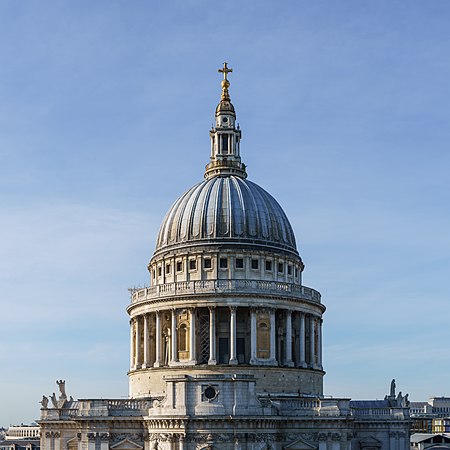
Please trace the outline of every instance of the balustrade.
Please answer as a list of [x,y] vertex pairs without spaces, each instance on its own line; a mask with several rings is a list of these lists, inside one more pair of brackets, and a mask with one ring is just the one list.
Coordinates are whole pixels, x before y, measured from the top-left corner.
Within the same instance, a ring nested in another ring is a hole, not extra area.
[[267,294],[272,295],[281,295],[289,297],[298,298],[319,303],[321,302],[321,297],[319,292],[307,287],[295,284],[275,281],[253,280],[198,280],[196,281],[184,281],[171,283],[167,283],[139,289],[132,292],[131,299],[131,303],[178,295],[187,295],[225,293],[239,293],[239,291],[246,293],[253,293],[261,295]]

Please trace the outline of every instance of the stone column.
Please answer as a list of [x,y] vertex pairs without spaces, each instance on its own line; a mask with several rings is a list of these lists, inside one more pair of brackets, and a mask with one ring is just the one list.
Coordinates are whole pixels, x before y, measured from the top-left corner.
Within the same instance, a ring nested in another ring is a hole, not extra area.
[[275,314],[275,310],[271,308],[270,313],[270,362],[273,364],[277,364],[276,355],[276,329]]
[[101,433],[99,434],[100,440],[100,450],[109,450],[109,433]]
[[155,313],[156,318],[155,319],[155,362],[153,366],[156,367],[160,367],[161,361],[161,355],[160,357],[161,349],[161,328],[160,317],[160,313],[159,311]]
[[251,342],[250,364],[256,364],[257,354],[256,356],[257,350],[256,351],[257,342],[257,337],[256,316],[256,310],[255,308],[251,308],[250,313]]
[[310,318],[310,365],[313,369],[316,365],[315,350],[315,317],[311,313]]
[[299,348],[300,346],[299,353],[299,365],[304,368],[307,367],[306,360],[306,341],[305,336],[306,338],[305,323],[305,315],[303,312],[299,312],[300,316],[299,337]]
[[130,319],[130,370],[133,370],[135,367],[134,348],[135,350],[134,335],[134,320],[132,319]]
[[141,357],[140,340],[140,336],[141,332],[140,325],[139,317],[137,317],[136,320],[135,324],[136,328],[135,345],[135,367],[136,369],[141,367]]
[[54,442],[53,449],[56,450],[60,450],[60,432],[55,432],[54,435]]
[[209,309],[209,345],[210,353],[208,363],[210,365],[217,365],[216,354],[216,308],[212,306]]
[[185,446],[185,436],[181,434],[179,436],[179,450],[184,450]]
[[88,450],[95,450],[96,446],[96,434],[92,432],[88,432],[87,434],[88,444]]
[[318,332],[318,340],[317,345],[318,361],[317,363],[319,368],[321,369],[323,368],[322,363],[322,322],[323,322],[321,318],[319,318],[317,322]]
[[238,364],[238,362],[236,358],[236,307],[232,306],[230,308],[230,356],[229,363],[230,365],[234,365]]
[[146,368],[149,367],[149,344],[148,339],[149,331],[148,322],[149,318],[147,314],[145,314],[144,317],[144,325],[143,332],[144,334],[143,339],[144,351],[142,368]]
[[189,346],[190,354],[190,361],[191,363],[196,364],[196,323],[195,308],[192,308],[189,310],[190,314],[190,329],[189,340],[190,348]]
[[285,349],[286,361],[286,365],[293,368],[294,364],[292,358],[292,311],[287,309],[286,314],[286,330]]
[[170,362],[174,363],[178,361],[177,352],[178,354],[177,343],[177,339],[176,314],[176,310],[172,308],[171,325],[171,360]]

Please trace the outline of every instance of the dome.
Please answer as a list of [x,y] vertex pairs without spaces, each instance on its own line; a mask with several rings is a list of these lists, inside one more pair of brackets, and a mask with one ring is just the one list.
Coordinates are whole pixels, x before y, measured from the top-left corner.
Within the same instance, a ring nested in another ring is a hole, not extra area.
[[239,176],[229,175],[227,176],[216,176],[205,180],[192,187],[175,202],[165,217],[160,229],[155,253],[182,245],[186,247],[191,245],[208,244],[228,244],[249,245],[287,251],[298,255],[294,234],[288,219],[278,202],[268,193],[258,185]]

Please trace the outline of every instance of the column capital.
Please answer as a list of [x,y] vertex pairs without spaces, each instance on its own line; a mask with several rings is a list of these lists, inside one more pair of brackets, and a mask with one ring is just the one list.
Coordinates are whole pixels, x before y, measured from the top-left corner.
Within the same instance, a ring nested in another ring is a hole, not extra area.
[[210,312],[214,312],[216,310],[216,306],[214,305],[210,306],[208,306],[208,308]]

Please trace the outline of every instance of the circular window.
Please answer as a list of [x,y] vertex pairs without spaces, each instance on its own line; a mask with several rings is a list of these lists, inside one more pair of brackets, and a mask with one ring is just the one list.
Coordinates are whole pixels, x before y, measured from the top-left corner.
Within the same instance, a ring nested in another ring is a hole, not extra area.
[[228,121],[228,119],[229,118],[225,117],[222,119],[223,123],[227,123]]
[[212,400],[217,396],[217,392],[215,388],[211,386],[208,386],[204,391],[204,395],[208,400]]

